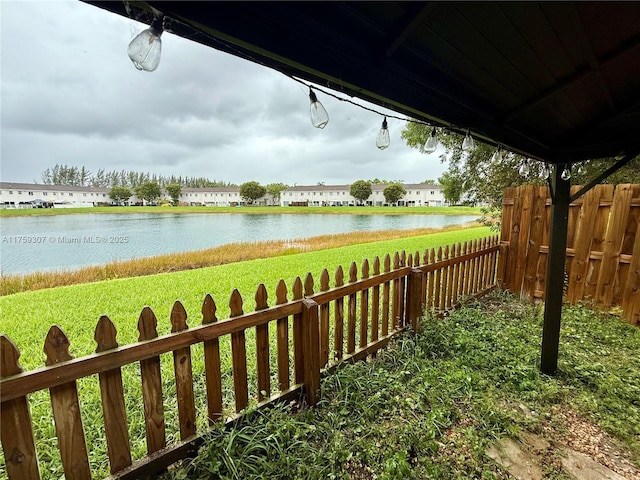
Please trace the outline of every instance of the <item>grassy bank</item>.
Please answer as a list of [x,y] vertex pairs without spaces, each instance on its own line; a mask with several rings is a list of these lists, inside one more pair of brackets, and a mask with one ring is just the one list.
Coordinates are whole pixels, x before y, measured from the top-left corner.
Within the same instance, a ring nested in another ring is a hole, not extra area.
[[24,209],[0,209],[0,217],[27,216],[37,216],[100,213],[116,214],[137,213],[179,214],[186,213],[232,213],[255,214],[322,214],[401,215],[413,214],[430,215],[481,215],[480,207],[461,207],[457,206],[429,207],[257,207],[204,207],[192,206],[184,207],[180,206],[174,207],[143,207],[131,206],[129,207],[98,207],[76,208]]
[[586,453],[628,478],[639,478],[640,446],[640,363],[636,354],[640,346],[640,330],[608,315],[595,313],[581,306],[567,308],[564,312],[559,376],[551,379],[538,373],[541,309],[497,293],[455,312],[445,320],[425,320],[419,337],[404,336],[373,361],[352,365],[324,380],[321,406],[291,414],[289,407],[253,415],[243,427],[230,432],[214,431],[196,459],[167,475],[166,478],[279,479],[299,478],[310,479],[499,479],[512,477],[485,454],[487,447],[499,436],[523,437],[530,431],[549,441],[549,449],[539,452],[545,479],[570,479],[560,468],[566,446]]

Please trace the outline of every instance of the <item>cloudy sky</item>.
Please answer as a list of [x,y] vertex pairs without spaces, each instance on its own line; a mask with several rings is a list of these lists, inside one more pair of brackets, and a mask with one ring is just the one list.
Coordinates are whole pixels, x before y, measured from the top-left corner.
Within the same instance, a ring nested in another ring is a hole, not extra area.
[[308,88],[272,70],[167,33],[162,35],[162,59],[156,72],[137,71],[126,54],[127,44],[146,26],[80,2],[39,1],[0,1],[1,35],[1,158],[0,181],[40,182],[42,172],[56,163],[87,168],[94,173],[99,169],[145,171],[165,175],[197,176],[239,184],[249,180],[295,184],[349,184],[356,180],[378,178],[414,183],[439,177],[446,167],[438,159],[439,151],[428,157],[406,146],[399,135],[406,122],[390,119],[391,146],[382,152],[374,146],[382,117],[318,93],[319,98],[329,113],[330,123],[322,130],[310,126]]

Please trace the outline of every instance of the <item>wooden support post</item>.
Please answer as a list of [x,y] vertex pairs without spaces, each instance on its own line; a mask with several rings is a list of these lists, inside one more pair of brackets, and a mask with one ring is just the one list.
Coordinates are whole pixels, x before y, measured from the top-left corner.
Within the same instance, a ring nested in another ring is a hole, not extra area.
[[407,294],[406,325],[410,324],[415,334],[419,333],[419,319],[423,313],[422,291],[423,273],[419,268],[413,268],[408,277]]
[[550,241],[547,268],[547,277],[545,293],[544,319],[541,352],[541,372],[550,375],[555,375],[557,370],[561,315],[564,285],[568,219],[570,196],[570,179],[562,179],[562,172],[565,166],[561,164],[554,164],[552,176],[552,217],[550,229]]
[[308,299],[302,299],[302,331],[304,350],[304,381],[307,405],[312,406],[316,405],[319,399],[320,381],[319,331],[318,305],[315,301]]

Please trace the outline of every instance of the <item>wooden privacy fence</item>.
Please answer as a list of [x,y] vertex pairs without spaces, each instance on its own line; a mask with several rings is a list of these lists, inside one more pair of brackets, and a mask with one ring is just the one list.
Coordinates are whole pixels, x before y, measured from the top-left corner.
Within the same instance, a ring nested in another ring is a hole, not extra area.
[[[48,390],[62,468],[67,479],[90,479],[101,461],[92,455],[99,442],[86,440],[88,433],[102,432],[110,473],[116,478],[139,478],[158,473],[176,461],[195,456],[209,428],[231,416],[236,419],[246,407],[264,407],[275,402],[302,400],[312,406],[318,401],[321,378],[347,362],[366,358],[387,344],[390,338],[411,326],[417,332],[424,307],[438,312],[455,306],[462,297],[478,294],[494,286],[499,245],[497,236],[423,252],[423,256],[395,252],[392,265],[390,256],[363,262],[359,278],[356,264],[352,262],[346,279],[342,267],[337,267],[332,288],[326,268],[321,274],[318,287],[310,273],[303,282],[297,277],[289,294],[284,281],[278,283],[274,305],[269,307],[265,285],[257,287],[254,311],[245,313],[243,300],[237,289],[230,295],[230,318],[218,321],[214,299],[207,294],[202,305],[200,326],[187,325],[187,313],[181,303],[176,301],[170,314],[171,334],[157,336],[157,319],[150,307],[143,308],[138,321],[139,342],[119,347],[114,325],[106,315],[100,318],[95,329],[96,353],[76,359],[69,354],[70,341],[58,326],[52,326],[44,343],[46,366],[23,373],[19,363],[19,350],[6,335],[1,336],[0,431],[8,478],[18,480],[41,478],[37,447],[42,434],[33,428],[29,398]],[[86,433],[82,414],[91,408],[88,393],[78,394],[79,383],[97,377],[94,409],[102,412],[99,429],[95,424]],[[143,412],[141,435],[146,443],[146,453],[134,458],[131,418]],[[168,441],[172,419],[176,440]],[[176,415],[172,415],[170,400],[175,400]],[[133,382],[122,381],[127,373]]]
[[[565,269],[565,287],[566,299],[573,304],[583,300],[590,300],[603,309],[619,307],[627,321],[634,324],[640,324],[640,185],[623,184],[617,185],[598,185],[570,204]],[[548,187],[526,186],[507,189],[504,196],[501,232],[501,262],[499,276],[503,286],[524,298],[532,299],[544,297],[551,212],[551,201]],[[572,186],[571,195],[579,190],[580,186]]]

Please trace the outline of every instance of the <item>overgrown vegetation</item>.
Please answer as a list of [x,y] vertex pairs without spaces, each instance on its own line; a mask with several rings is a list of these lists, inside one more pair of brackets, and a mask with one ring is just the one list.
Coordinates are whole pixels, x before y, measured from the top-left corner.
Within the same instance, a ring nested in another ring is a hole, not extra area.
[[335,375],[324,379],[321,406],[291,414],[291,405],[262,413],[254,412],[241,427],[228,431],[220,428],[212,432],[198,456],[165,476],[173,479],[215,477],[226,479],[276,478],[391,479],[486,479],[507,478],[507,474],[485,454],[487,446],[502,435],[518,437],[530,431],[544,435],[553,445],[545,464],[545,478],[568,479],[559,467],[564,433],[572,427],[562,421],[564,413],[571,411],[584,420],[599,425],[619,442],[637,467],[640,462],[640,360],[637,355],[640,344],[640,331],[611,315],[596,313],[584,306],[566,307],[564,311],[559,375],[555,379],[542,376],[538,371],[542,308],[515,300],[502,293],[494,293],[451,314],[446,320],[424,319],[420,336],[404,335],[374,360],[344,368]]

